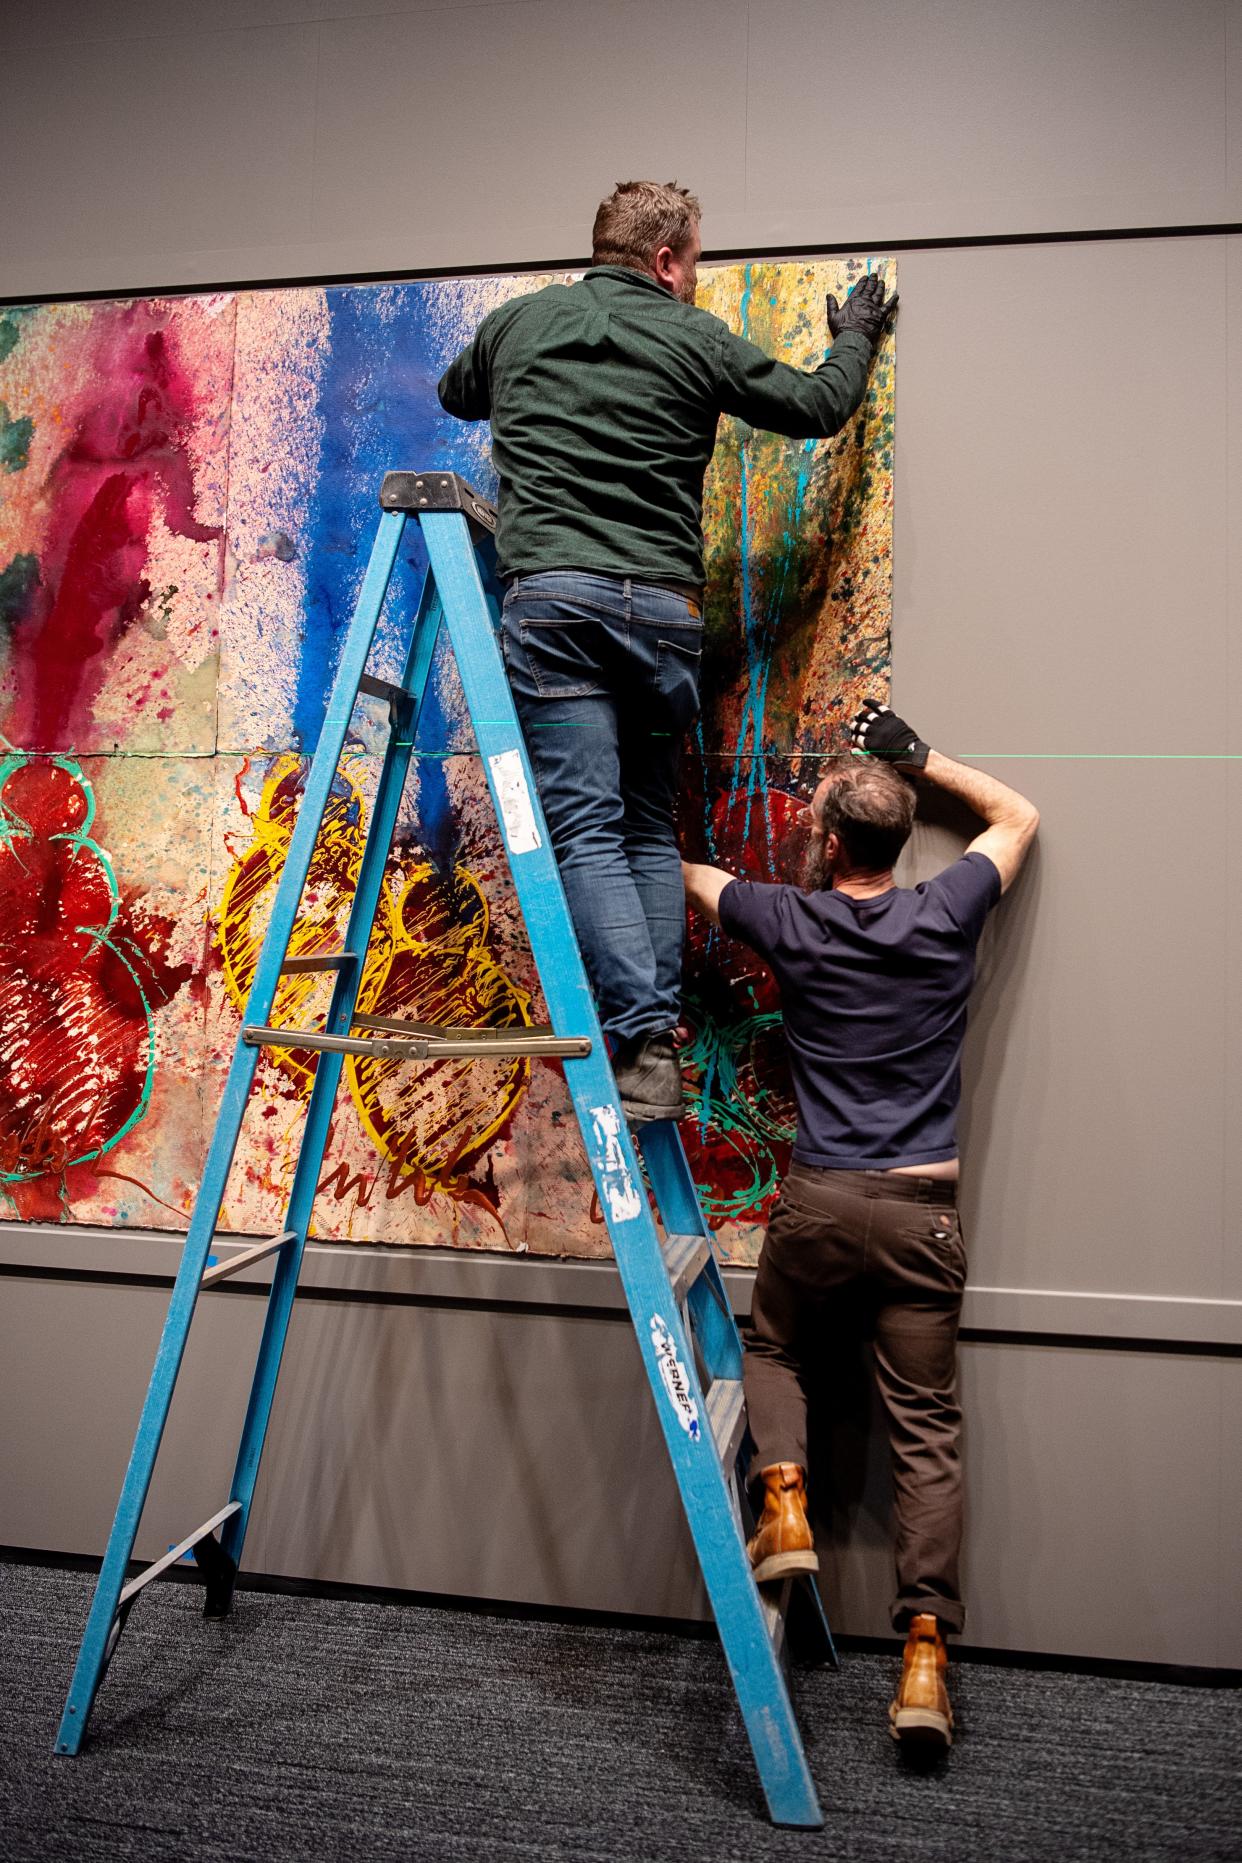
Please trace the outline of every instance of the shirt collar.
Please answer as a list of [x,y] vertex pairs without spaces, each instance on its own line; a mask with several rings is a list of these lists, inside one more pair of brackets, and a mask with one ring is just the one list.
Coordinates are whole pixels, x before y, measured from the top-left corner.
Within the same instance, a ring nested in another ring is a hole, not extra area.
[[664,297],[672,298],[672,294],[650,274],[626,267],[610,265],[590,266],[583,274],[584,283],[599,279],[610,280],[654,291]]

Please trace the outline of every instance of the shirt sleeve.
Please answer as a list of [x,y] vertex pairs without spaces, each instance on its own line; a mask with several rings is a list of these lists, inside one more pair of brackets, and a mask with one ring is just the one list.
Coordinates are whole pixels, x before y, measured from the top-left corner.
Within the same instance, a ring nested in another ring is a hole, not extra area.
[[473,421],[490,418],[491,409],[490,383],[486,357],[487,320],[485,319],[470,345],[457,356],[438,383],[438,394],[441,405],[449,414],[463,420]]
[[872,354],[870,342],[857,332],[845,331],[835,341],[825,361],[817,370],[803,372],[766,355],[760,348],[725,327],[720,338],[717,394],[723,411],[761,429],[796,438],[825,437],[837,433],[860,404],[865,393]]
[[974,944],[981,935],[988,911],[997,903],[1001,895],[1001,877],[994,863],[984,853],[967,853],[928,884],[928,890],[938,894],[961,932]]
[[784,923],[784,896],[790,889],[782,885],[734,879],[720,892],[718,911],[722,929],[766,958],[780,945]]

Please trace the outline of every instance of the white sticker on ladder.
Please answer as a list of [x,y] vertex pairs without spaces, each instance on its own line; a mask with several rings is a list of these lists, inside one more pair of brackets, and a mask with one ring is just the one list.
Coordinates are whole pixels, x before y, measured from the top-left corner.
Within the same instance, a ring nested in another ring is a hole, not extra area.
[[685,1366],[677,1355],[675,1342],[660,1314],[653,1314],[650,1323],[651,1341],[660,1377],[682,1428],[695,1443],[701,1439],[701,1428],[697,1404],[690,1388]]
[[630,1220],[639,1214],[642,1207],[641,1197],[628,1168],[620,1141],[620,1115],[616,1104],[590,1108],[595,1148],[595,1163],[601,1179],[610,1220],[618,1223]]
[[507,849],[510,854],[517,855],[538,849],[542,844],[535,820],[520,751],[514,749],[491,756],[488,760],[499,805]]

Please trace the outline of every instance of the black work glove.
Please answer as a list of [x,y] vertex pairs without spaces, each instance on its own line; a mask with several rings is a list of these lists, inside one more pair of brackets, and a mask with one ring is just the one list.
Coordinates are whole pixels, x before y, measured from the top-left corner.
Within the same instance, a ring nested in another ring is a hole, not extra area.
[[877,272],[863,277],[850,292],[843,307],[834,295],[827,295],[826,306],[828,326],[834,341],[843,331],[852,330],[862,335],[875,347],[898,304],[898,297],[896,293],[886,300],[884,281]]
[[851,742],[856,754],[869,755],[889,763],[922,769],[926,766],[930,746],[919,738],[914,730],[887,706],[877,700],[868,700],[850,722]]

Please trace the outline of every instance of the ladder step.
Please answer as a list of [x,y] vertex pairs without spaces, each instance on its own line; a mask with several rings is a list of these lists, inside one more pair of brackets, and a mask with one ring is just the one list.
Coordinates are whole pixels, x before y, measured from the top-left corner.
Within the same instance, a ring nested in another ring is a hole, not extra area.
[[824,1662],[839,1669],[839,1661],[814,1574],[794,1574],[757,1588],[768,1632],[776,1657],[784,1663],[788,1654],[795,1660],[806,1664]]
[[386,700],[392,705],[398,705],[408,700],[410,695],[404,687],[389,681],[364,673],[360,678],[358,691],[362,694]]
[[[491,1031],[472,1029],[430,1029],[422,1033],[416,1032],[424,1025],[386,1022],[382,1026],[416,1031],[410,1039],[373,1039],[327,1034],[316,1031],[246,1024],[242,1036],[248,1046],[298,1049],[425,1061],[453,1058],[465,1059],[526,1056],[547,1058],[588,1056],[592,1048],[589,1037],[557,1037],[549,1033],[533,1031]],[[364,1024],[380,1019],[362,1019]]]
[[689,1233],[667,1235],[663,1244],[664,1261],[669,1274],[675,1301],[681,1303],[706,1263],[710,1253],[710,1244],[703,1234]]
[[706,1412],[721,1462],[727,1475],[731,1472],[740,1448],[746,1421],[742,1380],[717,1379],[711,1384],[706,1397]]
[[295,1231],[287,1230],[274,1237],[247,1248],[232,1256],[218,1262],[204,1271],[199,1286],[203,1288],[214,1285],[236,1273],[241,1269],[267,1257],[276,1252],[287,1243],[295,1239]]
[[357,953],[346,951],[288,957],[281,963],[280,974],[299,974],[339,970],[358,961]]
[[181,1542],[141,1572],[122,1589],[118,1603],[118,1610],[124,1607],[153,1579],[176,1562],[241,1508],[241,1501],[232,1501]]
[[[509,1031],[484,1028],[462,1027],[449,1027],[414,1020],[357,1014],[352,1017],[351,1026],[367,1030],[385,1031],[413,1037],[438,1039],[446,1037],[461,1041],[488,1040],[498,1037],[507,1038]],[[549,1025],[533,1025],[511,1032],[520,1039],[554,1039],[554,1032]],[[589,1050],[589,1041],[585,1038],[565,1038],[587,1041]]]
[[778,1656],[782,1654],[787,1640],[787,1617],[794,1581],[790,1576],[782,1580],[757,1587],[769,1636]]

